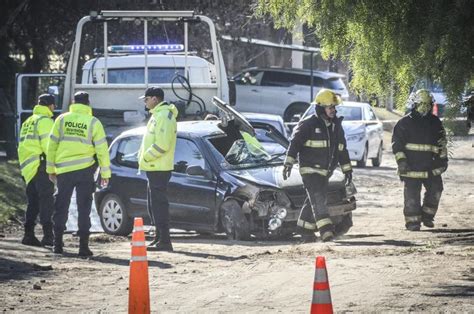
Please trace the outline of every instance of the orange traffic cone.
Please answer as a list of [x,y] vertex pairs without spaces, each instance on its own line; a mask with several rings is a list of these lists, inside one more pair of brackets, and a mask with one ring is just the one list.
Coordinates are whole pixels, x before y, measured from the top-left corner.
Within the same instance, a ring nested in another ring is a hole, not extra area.
[[318,256],[316,260],[316,266],[312,300],[311,311],[312,314],[316,313],[321,314],[332,314],[333,310],[331,298],[327,273],[325,259],[323,256]]
[[130,271],[129,290],[129,313],[150,313],[149,281],[148,276],[148,266],[144,231],[143,226],[143,219],[141,218],[135,218],[134,223],[134,228],[132,236],[131,249]]

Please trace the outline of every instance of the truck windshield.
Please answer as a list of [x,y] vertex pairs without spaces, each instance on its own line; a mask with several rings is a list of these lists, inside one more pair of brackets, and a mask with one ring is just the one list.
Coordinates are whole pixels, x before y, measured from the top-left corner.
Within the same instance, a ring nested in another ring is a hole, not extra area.
[[[118,69],[108,69],[108,78],[109,84],[143,84],[145,81],[144,73],[144,68],[122,68]],[[148,77],[149,83],[171,83],[176,75],[177,74],[184,75],[184,68],[148,68]]]

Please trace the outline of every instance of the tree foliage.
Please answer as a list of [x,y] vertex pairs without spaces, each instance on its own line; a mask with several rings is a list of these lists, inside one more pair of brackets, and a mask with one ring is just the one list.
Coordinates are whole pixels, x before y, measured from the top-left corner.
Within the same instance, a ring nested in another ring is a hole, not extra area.
[[350,86],[355,90],[387,96],[392,85],[400,102],[406,99],[409,88],[418,78],[427,78],[439,81],[444,87],[451,101],[456,102],[463,90],[466,82],[472,79],[474,66],[474,8],[472,0],[393,0],[385,1],[363,0],[297,0],[293,1],[279,0],[260,0],[257,10],[258,14],[269,14],[274,18],[276,26],[293,29],[296,24],[303,22],[315,28],[315,35],[319,38],[324,59],[332,56],[348,61],[353,75]]

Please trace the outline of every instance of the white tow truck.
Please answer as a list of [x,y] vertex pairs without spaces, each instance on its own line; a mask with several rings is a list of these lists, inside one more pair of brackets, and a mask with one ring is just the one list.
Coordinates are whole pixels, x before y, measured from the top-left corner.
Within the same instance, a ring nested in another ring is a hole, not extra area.
[[[18,74],[16,90],[17,110],[17,132],[25,119],[31,114],[38,95],[47,92],[57,94],[57,113],[68,111],[74,93],[80,90],[89,93],[94,115],[100,118],[105,126],[108,135],[111,139],[121,130],[144,122],[146,114],[143,102],[139,98],[148,86],[159,86],[165,91],[165,100],[176,104],[180,112],[180,119],[203,115],[207,111],[213,111],[212,98],[216,96],[230,103],[234,102],[235,86],[228,82],[225,66],[213,22],[208,17],[196,14],[192,11],[103,11],[99,14],[93,14],[84,17],[78,22],[75,37],[68,60],[66,73]],[[207,33],[210,42],[204,42],[202,33]]]

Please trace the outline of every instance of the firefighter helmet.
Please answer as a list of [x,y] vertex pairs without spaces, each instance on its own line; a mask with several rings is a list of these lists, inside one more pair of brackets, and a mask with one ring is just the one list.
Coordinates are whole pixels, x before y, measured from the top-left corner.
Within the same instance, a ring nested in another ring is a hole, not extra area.
[[415,92],[414,99],[413,98],[414,109],[422,115],[425,115],[431,112],[434,101],[432,94],[427,90],[425,89],[420,89]]
[[337,94],[330,90],[326,89],[321,89],[316,96],[314,100],[315,104],[320,106],[325,107],[335,106],[341,104],[342,102],[340,95]]

